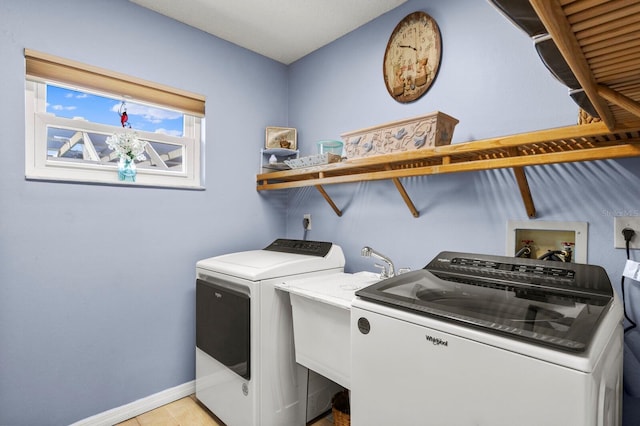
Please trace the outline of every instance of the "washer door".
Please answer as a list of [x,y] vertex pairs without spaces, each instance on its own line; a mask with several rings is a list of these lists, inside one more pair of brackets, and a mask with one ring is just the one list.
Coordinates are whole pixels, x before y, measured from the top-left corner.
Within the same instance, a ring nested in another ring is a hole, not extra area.
[[249,380],[251,375],[250,352],[250,295],[230,289],[228,285],[219,285],[197,278],[196,285],[196,346],[245,379]]

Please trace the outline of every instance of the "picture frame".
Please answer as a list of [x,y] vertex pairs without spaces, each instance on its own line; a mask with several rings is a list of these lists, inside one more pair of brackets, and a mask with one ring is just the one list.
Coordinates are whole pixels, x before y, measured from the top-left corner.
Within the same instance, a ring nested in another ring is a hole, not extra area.
[[297,131],[295,128],[279,127],[266,127],[265,138],[265,149],[282,148],[296,150],[297,148]]

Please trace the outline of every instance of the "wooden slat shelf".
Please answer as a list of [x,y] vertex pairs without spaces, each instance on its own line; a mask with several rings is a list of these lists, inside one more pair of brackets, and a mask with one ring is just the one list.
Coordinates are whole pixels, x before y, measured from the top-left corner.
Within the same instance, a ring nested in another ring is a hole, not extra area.
[[530,0],[530,4],[575,76],[601,118],[611,131],[624,127],[632,126],[640,117],[640,37],[640,2],[634,1],[584,0]]
[[415,176],[506,168],[512,168],[521,193],[528,216],[535,217],[535,209],[525,172],[527,166],[640,156],[640,1],[585,0],[529,0],[530,5],[556,46],[599,116],[601,122],[540,131],[382,156],[350,160],[325,166],[257,175],[257,189],[261,191],[310,186],[316,187],[338,215],[342,214],[321,185],[387,179],[391,179],[414,216],[419,214],[401,183],[400,178]]
[[403,199],[415,217],[419,215],[399,179],[405,177],[506,168],[513,168],[529,217],[535,217],[535,210],[524,171],[526,166],[640,156],[640,127],[611,132],[602,122],[573,126],[437,147],[378,156],[346,160],[342,162],[313,167],[261,174],[257,175],[257,189],[261,191],[312,186],[316,187],[338,215],[342,214],[321,185],[391,179],[401,193]]

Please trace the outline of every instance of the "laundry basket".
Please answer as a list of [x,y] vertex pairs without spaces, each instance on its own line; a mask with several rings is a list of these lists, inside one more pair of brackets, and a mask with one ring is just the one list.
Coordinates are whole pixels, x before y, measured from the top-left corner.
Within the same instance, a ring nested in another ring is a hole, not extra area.
[[349,395],[348,390],[344,390],[334,395],[332,399],[332,412],[334,423],[333,421],[334,426],[350,426],[350,410]]

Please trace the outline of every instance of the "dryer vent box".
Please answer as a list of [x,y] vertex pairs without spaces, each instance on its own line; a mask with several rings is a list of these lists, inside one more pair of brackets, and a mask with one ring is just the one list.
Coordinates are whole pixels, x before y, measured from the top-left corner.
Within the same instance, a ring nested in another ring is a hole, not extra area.
[[507,224],[507,229],[506,256],[514,256],[529,242],[531,249],[531,253],[530,257],[537,259],[544,255],[549,251],[562,250],[565,243],[571,243],[573,252],[572,261],[578,263],[587,263],[587,234],[588,224],[584,222],[532,221],[521,221],[509,220]]

